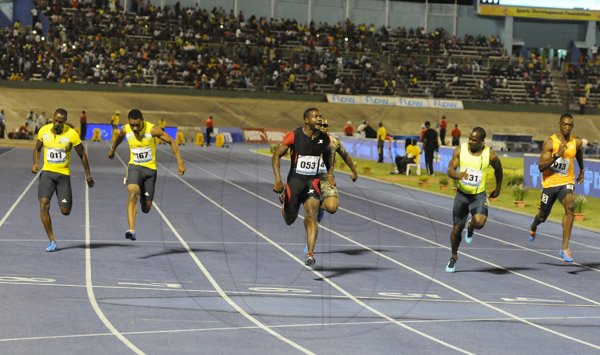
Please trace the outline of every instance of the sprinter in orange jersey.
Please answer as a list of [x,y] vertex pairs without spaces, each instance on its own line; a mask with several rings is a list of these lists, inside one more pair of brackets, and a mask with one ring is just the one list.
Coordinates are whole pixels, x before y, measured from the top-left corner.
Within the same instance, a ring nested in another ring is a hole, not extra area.
[[577,183],[582,183],[584,178],[584,165],[581,138],[572,136],[571,132],[574,126],[574,117],[567,113],[560,116],[559,131],[544,142],[538,165],[539,169],[542,174],[542,183],[541,206],[530,227],[529,238],[533,242],[538,225],[546,221],[556,200],[560,201],[565,211],[562,221],[563,233],[563,241],[560,255],[565,262],[574,262],[569,248],[569,244],[574,218],[574,188],[575,180],[574,161],[578,160],[579,172]]

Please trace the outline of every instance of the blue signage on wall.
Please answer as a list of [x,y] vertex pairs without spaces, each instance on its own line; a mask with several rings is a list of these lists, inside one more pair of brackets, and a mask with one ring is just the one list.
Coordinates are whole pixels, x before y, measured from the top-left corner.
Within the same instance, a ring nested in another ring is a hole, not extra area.
[[[341,140],[349,154],[353,157],[370,160],[377,161],[378,157],[377,146],[377,141],[374,139],[364,139],[348,137],[344,137],[339,140]],[[434,171],[446,174],[448,166],[453,154],[454,147],[440,147],[438,154],[436,154],[434,161]],[[404,156],[405,154],[405,141],[403,140],[389,142],[387,140],[384,147],[384,162],[392,162],[397,155]],[[419,162],[422,169],[426,169],[424,154],[423,152]],[[421,143],[418,143],[419,147],[422,149]]]
[[[93,136],[94,129],[99,129],[101,137],[103,141],[110,141],[112,138],[112,125],[108,124],[100,124],[88,123],[87,128],[85,139],[87,140],[91,140]],[[177,132],[177,127],[165,127],[164,131],[168,134],[175,140]],[[119,125],[119,129],[121,129],[123,125]]]
[[[596,160],[590,160],[584,159],[585,172],[584,175],[584,180],[582,184],[575,184],[575,193],[593,197],[600,197],[600,161]],[[541,174],[538,167],[539,156],[526,154],[524,157],[524,181],[526,187],[541,189]],[[575,177],[577,177],[579,173],[579,167],[575,161]]]

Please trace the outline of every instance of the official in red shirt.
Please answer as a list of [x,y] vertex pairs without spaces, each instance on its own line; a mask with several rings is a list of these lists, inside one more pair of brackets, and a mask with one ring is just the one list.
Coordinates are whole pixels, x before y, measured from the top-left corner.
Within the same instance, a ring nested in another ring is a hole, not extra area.
[[206,136],[205,143],[206,141],[206,146],[210,146],[211,137],[213,136],[213,118],[214,117],[210,116],[206,119],[205,124],[206,132]]
[[347,122],[344,126],[344,132],[345,136],[353,136],[354,132],[354,127],[353,129],[352,123],[351,121],[347,121]]

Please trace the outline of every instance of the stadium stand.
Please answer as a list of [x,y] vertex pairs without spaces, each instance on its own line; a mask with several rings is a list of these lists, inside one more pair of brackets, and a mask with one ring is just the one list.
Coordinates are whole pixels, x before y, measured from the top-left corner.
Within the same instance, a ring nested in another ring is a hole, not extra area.
[[428,33],[423,28],[409,29],[401,27],[390,30],[347,21],[333,25],[311,23],[307,26],[291,20],[268,20],[215,8],[211,10],[174,7],[157,8],[149,2],[135,5],[133,12],[123,12],[116,8],[95,9],[92,5],[58,0],[41,5],[51,24],[46,38],[38,31],[25,27],[0,30],[0,48],[5,55],[0,60],[0,79],[139,86],[182,87],[203,90],[211,89],[249,91],[362,94],[444,98],[472,101],[532,104],[560,104],[560,98],[554,87],[554,80],[541,58],[533,57],[520,60],[506,56],[498,38],[466,35],[463,39],[449,36],[440,28]]

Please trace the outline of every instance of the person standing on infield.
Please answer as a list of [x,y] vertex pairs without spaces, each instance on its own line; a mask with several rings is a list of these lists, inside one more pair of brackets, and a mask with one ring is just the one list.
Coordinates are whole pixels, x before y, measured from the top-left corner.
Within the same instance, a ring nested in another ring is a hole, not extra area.
[[138,209],[137,205],[138,199],[143,213],[150,213],[154,196],[157,173],[156,156],[156,143],[154,137],[158,137],[170,145],[178,163],[178,175],[183,175],[186,169],[180,153],[179,148],[173,138],[156,125],[144,120],[142,113],[139,109],[131,109],[128,114],[129,123],[123,126],[108,153],[109,159],[113,159],[117,148],[126,137],[129,145],[130,155],[126,177],[126,185],[128,192],[128,198],[126,208],[129,228],[125,234],[125,238],[133,241],[137,239],[135,228],[135,223]]
[[488,204],[486,194],[486,170],[490,165],[494,170],[496,186],[488,198],[496,198],[500,195],[503,177],[502,165],[496,153],[485,145],[486,131],[480,127],[474,127],[469,135],[468,142],[462,144],[454,149],[453,156],[449,164],[447,173],[450,178],[458,181],[457,190],[453,206],[453,226],[450,237],[451,243],[451,256],[446,268],[446,272],[454,273],[456,263],[458,259],[458,249],[462,239],[463,230],[465,230],[465,243],[471,243],[475,229],[479,230],[485,225],[488,213]]
[[46,251],[53,252],[58,249],[53,231],[51,218],[49,213],[51,197],[56,193],[61,213],[66,216],[70,214],[72,207],[72,194],[70,174],[70,155],[73,147],[79,156],[85,171],[86,181],[89,188],[94,187],[94,181],[91,174],[87,155],[77,132],[66,124],[68,114],[65,109],[59,108],[54,113],[52,123],[42,126],[37,135],[37,140],[33,152],[33,160],[32,173],[37,173],[39,169],[39,154],[44,147],[43,167],[39,177],[38,196],[41,220],[49,240]]
[[540,208],[530,227],[529,237],[530,241],[534,241],[538,225],[545,222],[554,204],[557,200],[564,206],[564,212],[562,223],[563,230],[562,237],[562,248],[559,254],[565,262],[574,262],[569,246],[574,217],[574,188],[575,180],[574,163],[576,159],[579,167],[579,174],[576,181],[579,185],[584,179],[584,165],[582,147],[582,139],[571,134],[574,127],[574,117],[569,114],[563,114],[559,121],[559,131],[544,142],[538,164],[538,168],[542,175],[542,188]]

